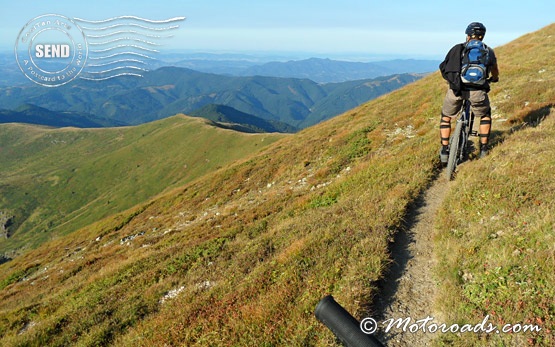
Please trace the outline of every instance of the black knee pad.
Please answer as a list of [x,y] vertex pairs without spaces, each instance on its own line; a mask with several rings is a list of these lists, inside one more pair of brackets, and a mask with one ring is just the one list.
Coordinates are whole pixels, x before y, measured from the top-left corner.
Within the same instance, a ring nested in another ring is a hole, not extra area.
[[480,125],[490,125],[492,124],[492,120],[491,117],[487,116],[483,116],[480,120]]
[[446,116],[442,115],[441,119],[440,120],[440,129],[449,128],[451,128],[451,118],[450,118]]

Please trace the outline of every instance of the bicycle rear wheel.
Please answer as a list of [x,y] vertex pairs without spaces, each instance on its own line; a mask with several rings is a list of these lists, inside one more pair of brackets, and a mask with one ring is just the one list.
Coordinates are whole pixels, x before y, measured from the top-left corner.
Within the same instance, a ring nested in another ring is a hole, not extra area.
[[462,150],[461,145],[461,139],[463,123],[462,121],[457,121],[455,129],[452,137],[451,138],[449,150],[449,154],[446,172],[447,178],[448,180],[452,180],[454,172],[458,163],[459,155],[460,151]]

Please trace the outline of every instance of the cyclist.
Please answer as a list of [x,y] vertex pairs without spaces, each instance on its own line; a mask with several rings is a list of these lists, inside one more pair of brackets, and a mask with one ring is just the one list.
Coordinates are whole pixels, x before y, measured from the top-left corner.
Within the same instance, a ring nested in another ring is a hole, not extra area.
[[465,46],[470,40],[477,40],[482,41],[486,32],[486,27],[481,23],[477,22],[473,22],[468,25],[465,32],[466,36],[466,42],[453,46],[447,54],[444,60],[440,65],[440,70],[444,79],[449,82],[449,88],[445,96],[442,108],[440,124],[440,135],[441,143],[440,158],[442,163],[447,163],[449,152],[449,139],[451,131],[451,119],[457,116],[465,99],[470,101],[472,110],[475,116],[480,118],[479,134],[480,140],[480,158],[484,157],[488,152],[488,141],[491,128],[491,109],[488,94],[490,89],[489,82],[497,82],[499,79],[499,73],[496,56],[494,50],[484,45],[488,52],[487,57],[485,79],[491,74],[491,78],[482,85],[477,86],[475,85],[470,86],[461,80],[461,72],[463,64],[463,58]]

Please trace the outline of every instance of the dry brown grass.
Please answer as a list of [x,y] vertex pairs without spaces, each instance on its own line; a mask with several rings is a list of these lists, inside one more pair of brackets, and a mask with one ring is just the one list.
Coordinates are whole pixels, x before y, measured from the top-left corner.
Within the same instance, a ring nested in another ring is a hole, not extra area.
[[[401,225],[406,206],[433,177],[436,169],[435,140],[435,119],[416,109],[409,119],[382,112],[380,105],[390,99],[381,98],[347,114],[277,142],[261,154],[209,175],[143,206],[95,224],[67,237],[48,244],[3,266],[2,315],[4,340],[15,345],[26,343],[60,345],[74,341],[81,344],[154,345],[172,344],[225,345],[326,345],[331,339],[329,331],[314,319],[312,312],[321,297],[331,292],[355,314],[362,314],[373,294],[373,287],[388,263],[387,245],[392,233]],[[414,104],[434,87],[438,97],[441,88],[433,78],[422,82],[419,92],[401,91],[389,97],[410,100]],[[178,297],[159,302],[171,289],[180,289]],[[421,136],[408,136],[403,131],[412,123]],[[24,275],[17,276],[18,269],[31,267]],[[425,149],[415,155],[411,150],[415,146]]]

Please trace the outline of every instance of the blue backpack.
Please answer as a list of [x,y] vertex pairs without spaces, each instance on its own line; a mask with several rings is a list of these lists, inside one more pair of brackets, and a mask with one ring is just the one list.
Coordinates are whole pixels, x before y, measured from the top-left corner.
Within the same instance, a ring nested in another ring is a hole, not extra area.
[[463,49],[462,58],[461,79],[464,85],[472,87],[481,87],[486,83],[488,75],[489,55],[489,51],[486,45],[481,40],[469,40]]

